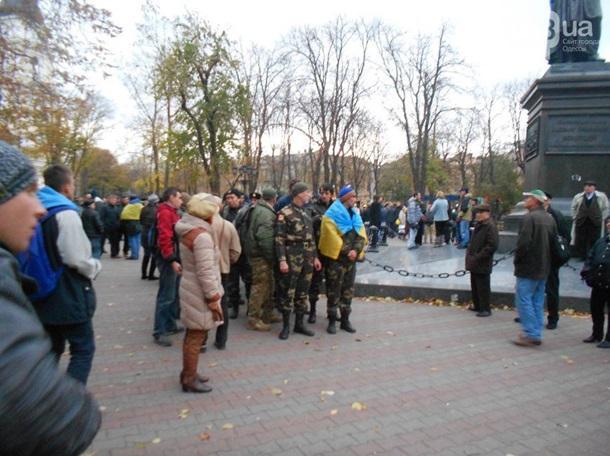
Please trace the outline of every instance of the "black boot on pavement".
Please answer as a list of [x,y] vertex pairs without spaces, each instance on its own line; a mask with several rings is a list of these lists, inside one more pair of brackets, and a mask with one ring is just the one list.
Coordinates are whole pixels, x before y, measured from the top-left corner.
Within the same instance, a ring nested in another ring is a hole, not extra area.
[[311,331],[304,326],[304,313],[296,313],[294,331],[295,333],[302,334],[307,336],[312,337],[315,335],[313,331]]
[[350,312],[349,310],[341,310],[341,318],[340,329],[341,329],[349,333],[355,333],[356,329],[352,326],[349,320],[349,316]]
[[290,331],[290,311],[284,311],[282,315],[283,321],[283,327],[279,335],[279,337],[282,341],[288,339]]
[[308,320],[308,323],[313,324],[317,323],[316,322],[316,301],[310,301],[310,308]]
[[336,334],[336,314],[333,313],[328,316],[328,320],[329,320],[327,329],[327,333],[332,334]]

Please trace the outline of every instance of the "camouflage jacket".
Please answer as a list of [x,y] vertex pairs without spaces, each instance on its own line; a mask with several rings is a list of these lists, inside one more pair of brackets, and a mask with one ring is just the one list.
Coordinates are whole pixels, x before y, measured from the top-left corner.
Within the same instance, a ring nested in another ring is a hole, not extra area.
[[275,229],[275,243],[277,262],[287,261],[287,246],[294,245],[298,245],[307,251],[312,251],[315,257],[318,254],[314,240],[314,235],[312,219],[305,209],[291,203],[281,209],[277,215]]

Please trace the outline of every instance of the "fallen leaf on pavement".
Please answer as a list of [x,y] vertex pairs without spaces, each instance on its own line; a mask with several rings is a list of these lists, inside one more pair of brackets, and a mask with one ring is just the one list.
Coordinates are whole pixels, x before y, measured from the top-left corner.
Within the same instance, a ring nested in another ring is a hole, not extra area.
[[391,336],[395,336],[395,333],[391,331],[387,331],[386,334]]
[[351,408],[353,409],[351,410],[362,411],[367,409],[367,407],[366,405],[359,402],[353,402]]
[[157,437],[158,438],[153,439],[152,442],[154,444],[159,444],[161,441],[161,439]]
[[332,416],[336,416],[338,414],[338,410],[337,409],[333,409],[330,411],[330,415]]
[[188,409],[182,409],[179,414],[178,417],[181,419],[185,419],[189,416],[190,410]]
[[208,367],[212,368],[218,366],[218,363],[216,362],[211,362],[213,363],[210,363],[209,362]]
[[286,384],[288,384],[289,380],[288,379],[284,379],[283,383]]
[[222,426],[222,430],[229,430],[234,429],[234,425],[231,423],[227,423]]
[[429,369],[431,370],[429,371],[435,372],[439,370],[439,368],[433,367]]
[[107,407],[105,406],[100,406],[99,409],[102,413],[103,412],[107,410]]
[[199,440],[203,441],[207,441],[210,440],[210,434],[206,432],[202,432],[204,433],[199,434]]
[[283,394],[283,391],[281,389],[277,388],[272,388],[271,391],[272,394],[276,396],[279,396]]

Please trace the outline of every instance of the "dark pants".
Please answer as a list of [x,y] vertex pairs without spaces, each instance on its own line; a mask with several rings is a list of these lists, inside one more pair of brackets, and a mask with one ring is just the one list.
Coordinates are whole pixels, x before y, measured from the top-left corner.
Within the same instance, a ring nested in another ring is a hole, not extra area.
[[375,225],[371,225],[370,232],[371,230],[371,238],[370,247],[372,248],[376,248],[379,238],[379,228]]
[[[107,229],[104,234],[105,238],[109,239],[110,247],[110,253],[113,258],[118,256],[120,248],[120,244],[121,232],[119,226]],[[102,244],[102,250],[104,245],[104,241]]]
[[446,242],[447,244],[447,221],[436,221],[435,223],[434,221],[435,227],[435,229],[437,240]]
[[153,336],[157,338],[162,335],[165,335],[176,329],[176,321],[179,317],[179,307],[178,294],[179,280],[170,263],[158,257],[157,265],[158,264],[160,273],[159,282],[159,289],[157,294],[156,303]]
[[421,220],[418,225],[418,228],[417,233],[415,239],[415,244],[419,246],[423,245],[422,244],[422,240],[425,229],[425,223]]
[[475,310],[479,312],[485,312],[490,311],[490,274],[485,274],[471,273],[470,276],[472,297]]
[[242,254],[237,262],[231,266],[228,283],[228,289],[225,290],[228,294],[229,307],[237,310],[240,303],[240,279],[244,281],[246,292],[246,298],[249,300],[252,281],[250,266],[247,259],[246,255]]
[[65,345],[67,341],[69,345],[70,359],[67,370],[68,375],[85,385],[91,370],[93,357],[95,352],[95,342],[92,321],[88,320],[87,322],[75,324],[63,325],[46,325],[45,328],[50,337],[52,345],[52,350],[55,354],[58,362],[65,349]]
[[548,322],[553,323],[557,323],[559,318],[559,268],[554,268],[552,267],[546,282],[545,289],[547,301],[548,318]]
[[[141,270],[142,278],[153,277],[155,272],[156,266],[156,259],[155,250],[154,246],[151,246],[149,241],[150,227],[143,227],[141,241],[144,252],[142,261]],[[148,269],[149,261],[150,263],[150,269]]]
[[[607,311],[610,311],[610,289],[606,289],[594,287],[591,292],[590,304],[591,308],[591,315],[593,323],[593,336],[598,339],[602,339],[604,334],[604,316]],[[609,316],[608,328],[607,330],[605,340],[610,341],[610,314]]]
[[600,238],[601,232],[601,226],[593,224],[589,219],[575,226],[575,244],[577,256],[581,258],[586,258],[586,255],[595,243]]
[[[220,347],[225,347],[228,337],[228,328],[229,324],[228,309],[228,294],[225,292],[221,300],[221,306],[223,314],[223,319],[224,323],[217,327],[215,337],[215,344]],[[229,285],[228,286],[229,279],[229,274],[221,274],[221,278],[223,287],[226,291]]]

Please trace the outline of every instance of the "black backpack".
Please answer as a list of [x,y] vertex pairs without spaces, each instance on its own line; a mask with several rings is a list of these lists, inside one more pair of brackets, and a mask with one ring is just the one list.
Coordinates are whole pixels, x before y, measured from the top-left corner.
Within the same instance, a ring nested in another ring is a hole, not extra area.
[[246,241],[248,231],[250,226],[251,213],[255,206],[252,204],[248,204],[250,205],[245,206],[239,210],[233,223],[238,233],[242,247]]
[[566,240],[560,234],[555,234],[550,236],[549,243],[550,247],[551,259],[551,265],[555,268],[560,268],[568,262],[570,258],[570,254],[569,245]]

